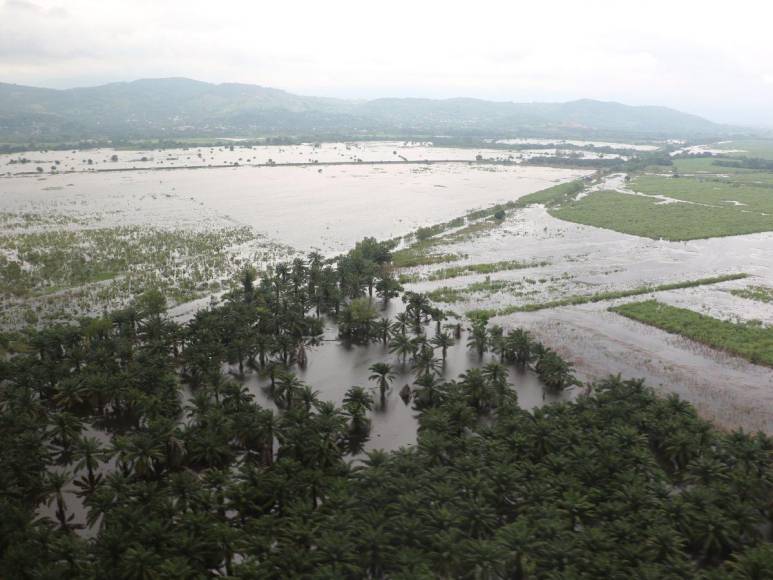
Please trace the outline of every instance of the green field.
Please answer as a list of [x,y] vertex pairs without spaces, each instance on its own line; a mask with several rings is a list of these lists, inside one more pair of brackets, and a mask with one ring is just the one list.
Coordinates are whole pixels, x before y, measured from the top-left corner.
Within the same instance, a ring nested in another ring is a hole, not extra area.
[[747,359],[754,363],[773,366],[773,328],[751,323],[737,323],[721,320],[686,309],[660,303],[655,300],[649,300],[610,308],[610,310],[627,317],[664,330],[671,333],[680,335],[709,346],[720,349]]
[[740,174],[752,172],[755,170],[741,168],[727,167],[723,167],[716,164],[717,159],[713,157],[694,157],[690,158],[679,158],[673,160],[674,169],[679,173],[697,173],[720,174]]
[[768,231],[773,231],[773,215],[763,215],[759,213],[741,211],[730,207],[712,207],[683,203],[664,204],[655,199],[609,191],[593,192],[580,200],[550,210],[551,215],[564,220],[654,239],[677,241],[746,234]]
[[[653,195],[663,195],[675,199],[732,208],[738,211],[744,210],[773,213],[773,189],[769,186],[773,185],[773,173],[752,173],[741,175],[733,175],[732,180],[706,179],[691,177],[667,177],[652,175],[644,175],[637,177],[630,182],[630,187],[637,192]],[[731,202],[738,202],[745,205],[737,206]],[[762,185],[753,185],[757,181]]]
[[742,139],[716,145],[716,149],[725,149],[729,151],[734,150],[743,150],[743,153],[728,153],[728,155],[737,157],[742,156],[759,158],[773,160],[773,139]]

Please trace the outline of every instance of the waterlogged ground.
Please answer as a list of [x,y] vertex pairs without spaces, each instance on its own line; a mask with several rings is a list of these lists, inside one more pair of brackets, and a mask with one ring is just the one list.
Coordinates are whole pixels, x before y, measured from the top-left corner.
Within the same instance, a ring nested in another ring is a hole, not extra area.
[[[541,157],[569,154],[585,159],[620,158],[619,154],[573,149],[562,152],[560,146],[548,148],[539,140],[527,141],[538,147],[534,149],[512,148],[457,148],[434,146],[429,142],[386,141],[289,145],[263,145],[245,146],[234,140],[212,147],[194,147],[171,149],[124,150],[107,148],[61,151],[32,151],[0,155],[0,175],[13,175],[57,172],[61,173],[119,171],[137,169],[203,168],[240,165],[257,166],[269,164],[336,164],[421,162],[426,161],[468,161],[478,159],[518,162],[537,156]],[[619,149],[649,150],[657,147],[585,142],[571,142],[574,146],[595,145]],[[498,141],[501,146],[508,141]]]
[[459,313],[482,308],[499,309],[513,305],[535,304],[575,296],[667,284],[745,271],[751,278],[581,305],[558,307],[494,317],[491,321],[507,327],[527,326],[538,338],[575,362],[580,379],[589,380],[619,371],[624,377],[640,377],[663,392],[676,392],[692,402],[706,416],[727,428],[761,429],[773,433],[773,371],[606,311],[614,304],[651,298],[727,320],[773,322],[772,305],[732,295],[729,289],[756,285],[773,286],[773,234],[767,233],[683,242],[658,241],[568,222],[551,217],[542,205],[511,211],[503,225],[469,241],[435,248],[439,252],[462,254],[468,256],[457,263],[412,269],[411,274],[425,280],[435,271],[457,265],[516,260],[528,263],[550,262],[543,266],[410,284],[411,290],[432,291],[444,287],[457,289],[448,307]]
[[150,224],[163,227],[230,225],[250,226],[258,232],[302,251],[315,248],[330,256],[348,250],[358,240],[367,235],[383,239],[406,234],[420,226],[452,219],[470,209],[510,200],[564,181],[587,175],[590,171],[542,167],[453,164],[377,166],[376,165],[318,167],[237,167],[163,173],[147,171],[13,177],[0,180],[0,206],[4,212],[51,215],[58,214],[106,225]]
[[[405,365],[381,343],[367,346],[344,345],[339,342],[333,324],[325,327],[325,341],[308,351],[309,360],[305,369],[294,369],[302,380],[319,391],[320,400],[331,401],[340,405],[347,389],[354,385],[368,388],[375,400],[375,408],[369,415],[371,426],[369,438],[360,454],[348,459],[356,465],[364,458],[366,452],[377,449],[389,451],[414,445],[417,437],[418,413],[412,409],[412,402],[404,402],[398,394],[405,384],[413,385],[414,376],[410,371],[410,363]],[[517,395],[520,407],[529,410],[556,401],[571,400],[577,396],[579,390],[571,389],[561,392],[546,390],[534,372],[509,367],[509,381]],[[467,369],[484,365],[494,359],[489,355],[480,358],[466,348],[467,333],[463,332],[462,337],[448,351],[448,359],[442,369],[441,380],[455,380]],[[373,382],[368,379],[371,374],[368,367],[378,361],[388,362],[394,366],[395,379],[382,400]],[[259,404],[266,408],[276,408],[270,397],[270,380],[252,372],[242,381]],[[78,490],[70,483],[64,490],[69,512],[75,515],[74,523],[86,525],[87,513],[82,500],[74,493]],[[92,428],[85,435],[99,438],[107,446],[111,437],[105,432]],[[381,316],[391,316],[403,309],[400,303],[394,303],[380,312]],[[40,514],[54,519],[55,504],[41,507]],[[97,529],[87,527],[78,533],[86,537],[93,537]],[[115,468],[113,461],[102,466],[104,474]],[[425,333],[434,336],[434,324],[425,326]],[[190,392],[183,392],[184,399],[190,398]]]
[[[330,256],[346,250],[366,234],[383,239],[402,236],[420,226],[447,221],[472,209],[512,200],[563,181],[587,175],[586,171],[525,166],[458,163],[367,165],[367,161],[472,160],[476,155],[507,160],[508,151],[434,148],[423,144],[384,143],[338,144],[315,146],[237,148],[205,148],[173,151],[139,152],[101,150],[70,153],[72,173],[17,175],[0,179],[0,205],[3,233],[9,235],[40,230],[130,227],[176,229],[250,228],[256,237],[244,248],[236,248],[230,263],[235,270],[246,256],[260,256],[264,264],[315,248]],[[446,308],[462,315],[471,309],[496,309],[742,272],[750,274],[748,279],[585,304],[498,316],[492,320],[507,327],[524,326],[575,364],[580,378],[587,381],[616,371],[627,377],[642,377],[663,392],[678,392],[721,426],[773,431],[773,371],[608,312],[609,305],[652,298],[724,319],[773,323],[773,306],[731,294],[730,289],[773,285],[773,234],[766,233],[684,242],[657,241],[555,219],[540,205],[509,211],[503,224],[432,248],[432,252],[462,255],[460,261],[403,271],[413,281],[408,289],[423,291],[451,288]],[[389,356],[378,346],[349,349],[331,340],[312,354],[303,378],[337,401],[352,384],[367,384],[367,367],[376,358]],[[374,438],[399,444],[412,438],[412,414],[395,393],[410,377],[401,374],[387,400],[389,414],[374,414]],[[535,266],[428,281],[428,277],[442,268],[514,260]],[[542,390],[527,376],[513,381],[528,386],[520,395],[526,406],[541,400]],[[172,315],[184,317],[209,301],[207,291],[200,300],[173,308]],[[453,377],[471,362],[462,345],[452,356],[460,366],[448,370]],[[596,187],[634,194],[619,177],[613,177]],[[197,170],[151,171],[157,166],[194,165],[231,165]],[[96,172],[93,168],[129,168],[145,155],[147,170]],[[9,161],[13,156],[3,156],[0,172],[30,170]],[[260,397],[264,383],[253,377],[251,385]],[[304,166],[261,166],[268,162],[309,164]],[[346,163],[342,165],[316,165],[313,161]],[[75,163],[91,157],[92,166]],[[529,152],[514,149],[513,158]],[[340,376],[344,364],[352,373]],[[62,151],[44,154],[62,157]]]
[[[325,341],[308,352],[308,363],[305,369],[294,369],[299,378],[319,391],[321,399],[341,404],[346,390],[353,386],[362,386],[370,390],[376,404],[370,416],[372,423],[370,438],[364,447],[365,451],[376,449],[393,450],[416,443],[417,413],[412,408],[412,402],[405,403],[398,392],[406,385],[412,388],[415,375],[411,370],[410,359],[404,365],[398,356],[389,352],[388,347],[380,343],[363,346],[343,344],[337,340],[337,329],[330,324],[325,330]],[[509,381],[518,396],[519,406],[528,410],[550,402],[573,399],[579,393],[575,388],[560,392],[546,391],[535,372],[509,367]],[[468,369],[482,366],[496,358],[486,353],[482,358],[467,348],[468,333],[464,330],[461,337],[448,350],[447,359],[442,368],[441,380],[455,380]],[[386,362],[392,365],[396,376],[382,403],[374,382],[369,380],[369,367],[376,362]],[[269,396],[270,380],[257,374],[250,374],[245,383],[261,405],[272,408],[273,404]],[[403,308],[400,303],[394,303],[380,315],[391,316]],[[435,324],[428,324],[423,331],[431,338],[435,333]]]
[[[65,247],[68,257],[82,251],[93,271],[80,278],[84,283],[74,288],[65,268],[38,284],[27,281],[23,294],[5,295],[0,306],[0,324],[5,327],[60,319],[120,307],[131,295],[151,286],[160,286],[172,300],[172,306],[199,298],[205,305],[209,295],[219,293],[247,262],[261,269],[277,261],[315,249],[330,257],[346,251],[366,235],[383,239],[404,235],[420,226],[454,218],[472,208],[485,207],[588,174],[587,170],[471,163],[401,164],[386,165],[278,166],[245,166],[215,167],[197,170],[89,172],[19,175],[0,178],[0,264],[16,263],[22,272],[37,271],[42,267],[31,259],[30,246],[44,243],[30,235],[45,234],[46,253]],[[352,149],[368,151],[369,159],[392,159],[395,143],[361,145],[331,144],[308,149],[324,159]],[[214,256],[190,243],[190,232],[219,232],[222,248]],[[414,155],[474,159],[471,150],[439,151],[430,147],[405,147],[403,153],[419,151]],[[136,257],[139,250],[150,247],[148,263]],[[95,158],[109,159],[109,151],[88,151]],[[95,236],[104,241],[99,249],[92,246]],[[122,259],[116,263],[114,247]],[[289,160],[275,155],[281,163]]]

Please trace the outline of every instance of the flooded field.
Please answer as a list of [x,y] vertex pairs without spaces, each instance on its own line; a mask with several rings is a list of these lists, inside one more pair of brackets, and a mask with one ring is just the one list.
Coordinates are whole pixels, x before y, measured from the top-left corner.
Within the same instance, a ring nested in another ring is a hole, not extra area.
[[[323,399],[341,404],[346,390],[353,386],[364,386],[371,392],[376,402],[371,418],[372,426],[370,438],[364,447],[365,451],[376,449],[393,450],[416,443],[417,413],[412,407],[412,403],[401,399],[399,392],[405,385],[412,386],[416,378],[410,363],[404,365],[385,345],[376,343],[366,346],[348,345],[338,341],[336,328],[331,325],[326,328],[324,343],[309,352],[309,362],[306,368],[296,370],[299,378],[320,392]],[[528,410],[553,401],[570,400],[576,396],[577,390],[554,391],[546,390],[535,372],[508,366],[509,381],[518,395],[519,406]],[[497,358],[487,352],[482,358],[466,347],[468,332],[463,333],[448,350],[447,360],[443,364],[439,378],[444,381],[455,380],[468,369],[482,366]],[[368,378],[372,373],[368,368],[376,362],[386,362],[394,366],[395,378],[383,401],[381,401],[375,383]],[[268,395],[270,380],[251,374],[245,383],[261,405],[271,407],[275,404]],[[381,312],[384,317],[403,309],[401,304],[395,304]],[[435,334],[434,325],[428,325],[425,331],[430,338]]]
[[0,179],[0,208],[3,212],[63,215],[90,221],[91,226],[155,225],[161,227],[186,227],[236,224],[246,226],[300,251],[316,248],[329,256],[347,250],[358,240],[369,235],[382,239],[405,235],[420,226],[452,219],[468,210],[511,200],[557,183],[588,175],[591,171],[523,166],[437,164],[428,166],[399,165],[389,166],[371,166],[223,168],[165,173],[147,171],[68,175],[29,176]]
[[[46,163],[58,155],[78,173],[10,176],[0,180],[1,210],[7,214],[78,217],[79,223],[66,223],[68,229],[129,226],[203,230],[228,226],[249,228],[257,234],[251,249],[277,244],[271,254],[262,254],[266,264],[314,249],[329,257],[349,249],[365,235],[383,239],[401,237],[421,226],[448,221],[471,210],[509,201],[559,183],[589,175],[589,171],[526,166],[459,163],[368,165],[357,160],[470,160],[477,154],[503,157],[503,150],[481,151],[430,147],[425,144],[368,143],[356,144],[331,144],[230,150],[228,145],[209,151],[211,164],[241,166],[164,172],[150,171],[85,172],[77,163],[86,153],[47,152]],[[772,306],[730,294],[729,289],[773,285],[773,234],[765,233],[683,242],[654,240],[555,219],[540,205],[510,210],[502,223],[435,247],[455,257],[453,262],[403,269],[410,290],[428,292],[443,290],[451,302],[440,305],[461,316],[472,310],[544,303],[570,297],[675,283],[726,274],[747,273],[747,279],[656,293],[657,300],[724,319],[773,323]],[[577,365],[578,376],[587,381],[614,372],[645,379],[663,392],[678,392],[721,426],[773,431],[773,373],[768,369],[607,312],[608,307],[632,298],[510,314],[491,320],[508,328],[522,326]],[[375,358],[390,358],[379,346],[346,348],[330,337],[312,356],[301,378],[337,401],[351,384],[367,384],[367,365]],[[415,436],[413,413],[395,393],[410,378],[403,372],[387,401],[389,413],[374,414],[374,441],[384,438],[390,448]],[[127,168],[135,163],[193,164],[198,157],[196,148],[182,151],[145,152],[98,150],[87,152],[95,165]],[[509,270],[434,277],[441,269],[509,261],[525,264]],[[540,403],[543,391],[530,375],[512,378],[526,407]],[[445,375],[452,378],[472,362],[464,346],[457,344]],[[205,291],[200,299],[174,308],[173,315],[184,317],[210,300]],[[618,175],[594,187],[627,191]],[[306,166],[244,167],[269,163],[312,163]],[[1,167],[16,173],[21,168],[6,155]],[[314,162],[346,161],[354,164],[313,167]],[[250,388],[260,397],[263,383],[254,378]]]
[[[459,148],[435,146],[430,142],[383,141],[340,143],[312,143],[297,145],[242,145],[238,140],[224,141],[222,145],[165,149],[126,150],[107,148],[80,150],[45,150],[0,155],[0,175],[11,175],[45,173],[102,172],[143,169],[205,168],[229,166],[298,165],[312,164],[409,163],[448,161],[472,161],[479,159],[518,163],[533,157],[555,156],[559,153],[561,144],[570,144],[579,147],[593,145],[618,149],[648,150],[658,148],[653,146],[584,142],[555,142],[556,147],[546,148],[540,140],[526,141],[534,145],[535,149],[512,148]],[[582,159],[617,158],[621,155],[572,148],[571,152]],[[508,145],[510,141],[497,141],[497,145]],[[511,143],[524,145],[516,140]]]
[[[756,285],[773,285],[773,234],[766,233],[684,242],[652,240],[555,219],[541,206],[534,206],[511,213],[505,224],[488,234],[438,251],[462,252],[468,258],[459,264],[517,260],[532,262],[549,261],[548,265],[484,275],[470,274],[440,281],[423,281],[410,285],[411,290],[430,292],[442,287],[459,289],[451,306],[456,312],[542,303],[571,296],[578,296],[700,279],[709,276],[746,272],[750,278],[621,299],[498,316],[491,320],[506,327],[527,327],[541,340],[575,363],[581,378],[589,380],[611,373],[643,378],[662,392],[677,392],[718,424],[728,428],[760,429],[773,433],[773,370],[607,312],[611,305],[654,297],[664,302],[727,320],[773,323],[771,305],[732,295],[728,290]],[[418,268],[426,278],[438,267]]]

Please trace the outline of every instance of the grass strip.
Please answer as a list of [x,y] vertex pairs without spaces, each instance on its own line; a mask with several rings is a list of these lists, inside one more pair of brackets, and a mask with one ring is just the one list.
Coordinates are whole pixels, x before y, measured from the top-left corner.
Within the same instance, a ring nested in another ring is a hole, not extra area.
[[677,334],[698,342],[742,357],[753,363],[773,366],[773,327],[767,327],[754,322],[738,323],[722,320],[701,314],[688,309],[671,306],[652,300],[626,304],[610,308],[609,310],[631,319],[659,328],[673,334]]
[[616,299],[662,291],[674,290],[713,284],[746,278],[749,274],[741,273],[725,275],[653,286],[645,286],[627,290],[601,292],[589,295],[576,295],[552,301],[521,305],[512,305],[497,309],[478,309],[465,312],[468,318],[491,317],[511,314],[519,312],[530,312],[545,309],[584,304]]

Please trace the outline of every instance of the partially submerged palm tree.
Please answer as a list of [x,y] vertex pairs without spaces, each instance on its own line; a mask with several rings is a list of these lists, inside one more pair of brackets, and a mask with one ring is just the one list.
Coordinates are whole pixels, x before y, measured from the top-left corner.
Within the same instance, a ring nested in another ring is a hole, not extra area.
[[447,350],[456,343],[455,342],[451,335],[446,332],[438,332],[430,341],[435,348],[441,349],[442,360],[445,362],[447,357]]
[[396,377],[390,364],[382,362],[378,362],[368,367],[372,374],[369,376],[369,380],[376,381],[379,388],[381,398],[383,399],[387,390],[389,389],[391,382]]

